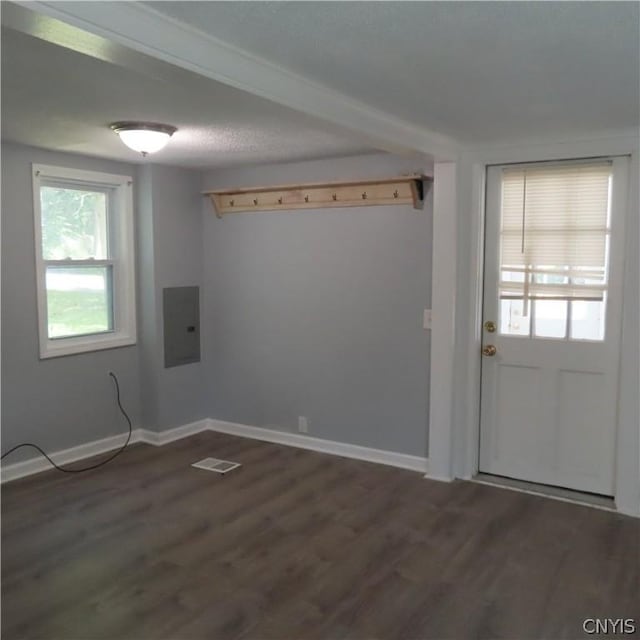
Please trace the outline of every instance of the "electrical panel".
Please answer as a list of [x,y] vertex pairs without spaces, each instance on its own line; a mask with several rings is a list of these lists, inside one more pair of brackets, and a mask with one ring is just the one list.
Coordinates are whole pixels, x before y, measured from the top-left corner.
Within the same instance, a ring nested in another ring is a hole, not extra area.
[[164,367],[168,368],[193,363],[200,361],[200,328],[199,287],[195,286],[163,288],[164,357]]

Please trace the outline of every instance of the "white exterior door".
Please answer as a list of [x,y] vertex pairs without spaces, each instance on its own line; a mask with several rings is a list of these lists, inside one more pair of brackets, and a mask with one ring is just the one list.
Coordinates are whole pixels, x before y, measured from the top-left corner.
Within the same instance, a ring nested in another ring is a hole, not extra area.
[[479,471],[487,473],[605,495],[614,495],[618,379],[621,322],[624,218],[627,184],[628,158],[621,158],[489,167],[487,178]]

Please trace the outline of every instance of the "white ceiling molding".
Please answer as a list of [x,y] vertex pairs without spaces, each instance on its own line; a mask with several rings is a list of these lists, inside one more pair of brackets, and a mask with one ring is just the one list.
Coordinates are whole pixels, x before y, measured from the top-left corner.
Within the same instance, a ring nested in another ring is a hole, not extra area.
[[375,147],[394,153],[425,153],[438,160],[450,160],[455,158],[459,149],[458,143],[449,137],[409,123],[320,85],[180,22],[138,2],[39,2],[18,3],[27,8],[52,17],[164,61],[304,113],[314,116],[348,131]]
[[634,127],[601,132],[588,136],[583,136],[544,138],[529,138],[493,144],[484,144],[468,146],[461,150],[461,158],[471,161],[490,163],[506,163],[514,161],[503,158],[513,158],[515,154],[520,158],[519,162],[537,161],[543,158],[551,160],[555,159],[586,158],[594,156],[594,149],[597,156],[618,155],[627,155],[640,152],[640,128]]

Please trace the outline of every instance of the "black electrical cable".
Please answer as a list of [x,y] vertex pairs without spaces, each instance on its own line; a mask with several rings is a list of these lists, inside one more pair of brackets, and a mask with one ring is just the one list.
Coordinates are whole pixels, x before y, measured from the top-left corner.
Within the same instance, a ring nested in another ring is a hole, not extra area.
[[108,463],[122,453],[129,443],[132,435],[132,423],[127,413],[123,407],[120,400],[120,389],[118,380],[116,376],[112,371],[108,373],[114,380],[116,392],[116,400],[120,411],[127,421],[129,429],[127,438],[123,446],[104,460],[98,463],[86,467],[70,469],[62,467],[55,463],[45,451],[37,445],[32,443],[22,443],[15,446],[0,456],[0,461],[13,452],[23,447],[30,447],[35,449],[41,453],[50,463],[53,467],[62,472],[67,473],[79,473],[92,470],[102,466]]

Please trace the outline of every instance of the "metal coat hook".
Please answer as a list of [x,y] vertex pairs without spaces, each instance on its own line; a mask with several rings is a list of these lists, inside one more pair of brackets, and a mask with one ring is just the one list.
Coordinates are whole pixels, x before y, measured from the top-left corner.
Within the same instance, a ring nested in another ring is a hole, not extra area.
[[284,198],[280,197],[278,199],[278,204],[282,204],[283,203],[283,199]]
[[229,206],[233,207],[234,205],[234,201],[233,199],[229,201]]
[[309,197],[307,194],[304,198],[307,203],[309,202]]
[[393,194],[394,199],[395,198],[398,198],[399,196],[398,190],[395,190]]
[[337,201],[337,194],[334,193],[332,196],[333,201]]
[[258,203],[258,199],[254,199],[253,201],[254,205],[257,205]]
[[366,191],[362,193],[362,198],[363,200],[367,199],[367,193]]

